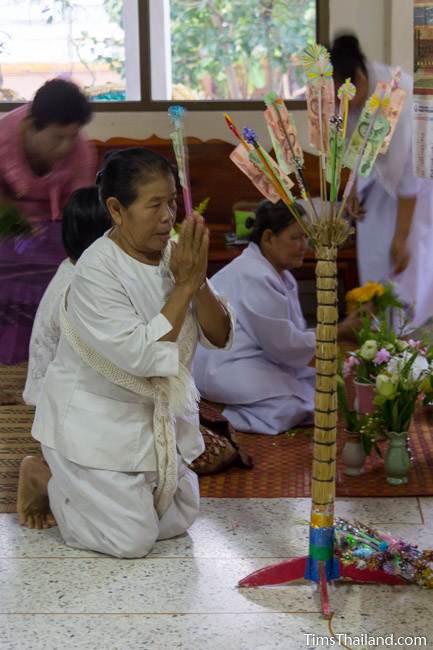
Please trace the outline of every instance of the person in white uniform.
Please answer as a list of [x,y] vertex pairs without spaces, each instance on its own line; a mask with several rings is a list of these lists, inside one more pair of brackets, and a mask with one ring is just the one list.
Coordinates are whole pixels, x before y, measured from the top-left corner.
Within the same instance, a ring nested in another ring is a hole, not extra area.
[[21,523],[38,528],[50,525],[48,505],[66,544],[119,557],[145,557],[156,541],[186,532],[199,511],[198,477],[186,466],[204,451],[198,417],[198,394],[190,373],[190,365],[198,340],[204,345],[220,348],[230,346],[233,323],[230,309],[212,290],[206,280],[209,234],[202,217],[193,213],[184,220],[177,247],[169,239],[176,212],[176,186],[171,164],[161,155],[139,147],[111,153],[98,177],[100,197],[113,219],[114,227],[85,251],[77,264],[60,310],[61,337],[54,361],[49,366],[37,405],[32,434],[40,442],[48,466],[23,463],[19,481],[25,494],[19,514]]
[[[356,220],[358,269],[361,285],[370,280],[384,283],[393,281],[400,299],[412,309],[412,325],[417,327],[433,315],[433,181],[414,177],[412,158],[412,79],[408,74],[402,74],[400,85],[408,94],[388,151],[385,155],[379,155],[370,178],[358,177],[355,190],[348,205],[348,211]],[[342,35],[335,39],[331,51],[331,57],[337,86],[350,76],[357,89],[356,95],[350,104],[349,131],[353,130],[366,99],[373,93],[378,81],[390,81],[393,70],[387,65],[368,62],[362,52],[357,38],[352,35]]]
[[71,281],[75,265],[80,256],[93,242],[104,234],[111,227],[111,217],[99,199],[97,186],[82,187],[73,193],[63,211],[62,220],[62,242],[68,257],[62,261],[44,293],[37,310],[33,325],[29,348],[29,358],[26,382],[23,394],[23,398],[26,404],[35,406],[37,402],[48,366],[55,356],[60,338],[59,310],[61,298]]
[[[311,423],[313,419],[315,372],[310,365],[315,353],[315,332],[307,329],[300,305],[296,280],[290,271],[301,266],[308,244],[306,236],[282,201],[275,204],[265,200],[258,208],[250,238],[251,242],[242,254],[212,277],[212,285],[226,296],[236,313],[236,326],[233,345],[230,350],[216,353],[212,350],[198,349],[194,362],[194,377],[203,397],[226,405],[223,412],[235,429],[250,433],[278,434],[294,426]],[[358,315],[354,314],[339,325],[339,335],[348,337],[359,323]],[[304,214],[302,206],[298,205],[299,213]]]

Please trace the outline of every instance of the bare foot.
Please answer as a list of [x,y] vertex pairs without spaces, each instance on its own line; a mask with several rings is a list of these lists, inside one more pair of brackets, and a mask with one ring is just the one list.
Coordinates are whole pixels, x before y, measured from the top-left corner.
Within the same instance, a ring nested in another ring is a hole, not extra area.
[[20,467],[17,500],[17,509],[19,517],[19,523],[30,528],[43,529],[56,525],[55,520],[51,513],[49,508],[48,491],[48,484],[51,474],[48,466],[40,456],[26,456],[23,460]]

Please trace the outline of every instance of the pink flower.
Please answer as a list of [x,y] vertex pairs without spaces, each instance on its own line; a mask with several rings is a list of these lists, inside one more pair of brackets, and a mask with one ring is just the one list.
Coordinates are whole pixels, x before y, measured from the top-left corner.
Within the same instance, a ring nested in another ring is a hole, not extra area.
[[413,348],[415,349],[419,349],[421,346],[421,341],[419,340],[408,339],[408,345]]
[[388,362],[391,356],[389,351],[384,348],[381,348],[377,353],[374,359],[374,364],[379,365]]
[[359,359],[355,356],[350,356],[344,361],[343,370],[343,375],[344,377],[348,377],[351,373],[353,368],[356,366],[360,365],[360,363]]

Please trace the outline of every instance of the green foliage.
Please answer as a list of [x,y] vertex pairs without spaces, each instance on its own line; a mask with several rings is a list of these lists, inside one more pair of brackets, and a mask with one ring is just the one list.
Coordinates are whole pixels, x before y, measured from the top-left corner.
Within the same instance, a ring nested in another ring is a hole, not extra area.
[[386,427],[381,414],[376,411],[371,414],[364,416],[360,431],[363,446],[365,454],[368,455],[372,452],[373,448],[382,459],[382,453],[377,441],[382,437],[383,437],[386,431]]
[[0,205],[0,240],[18,236],[21,235],[29,235],[32,233],[32,229],[31,225],[23,215],[19,209],[15,204],[3,201]]
[[124,0],[104,0],[104,6],[107,13],[110,18],[110,20],[118,25],[123,29],[124,28],[123,19],[123,10]]
[[194,211],[197,212],[202,215],[204,214],[208,206],[210,199],[210,197],[206,197],[206,198],[202,200],[198,206],[194,208]]
[[414,413],[417,399],[419,391],[416,387],[412,389],[404,391],[400,390],[393,400],[387,400],[380,396],[375,397],[374,402],[381,417],[388,431],[401,432],[407,432]]
[[315,41],[315,0],[224,0],[171,0],[172,58],[173,82],[183,84],[197,91],[202,91],[202,79],[207,75],[211,76],[217,97],[238,98],[249,98],[257,88],[268,86],[267,90],[274,87],[275,70],[281,73],[286,71],[292,56],[302,51],[308,43]]

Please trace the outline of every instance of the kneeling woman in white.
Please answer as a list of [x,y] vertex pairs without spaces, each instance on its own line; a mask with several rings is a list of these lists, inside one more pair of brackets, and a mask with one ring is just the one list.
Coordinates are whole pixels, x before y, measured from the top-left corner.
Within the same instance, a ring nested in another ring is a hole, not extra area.
[[[251,242],[241,255],[212,277],[212,286],[225,294],[236,313],[236,327],[233,345],[230,351],[217,353],[199,348],[194,363],[194,377],[202,396],[226,405],[223,413],[235,428],[242,431],[270,434],[277,434],[297,425],[311,422],[313,417],[315,372],[309,365],[315,353],[315,332],[307,329],[299,301],[296,281],[289,270],[302,266],[308,240],[299,225],[294,221],[287,207],[280,201],[276,204],[266,201],[259,206],[250,238]],[[340,324],[340,333],[350,332],[350,322]],[[303,209],[299,204],[298,208],[302,215]]]
[[199,214],[187,216],[176,248],[168,241],[176,210],[176,187],[170,163],[158,154],[139,148],[115,152],[108,158],[99,179],[100,195],[115,224],[110,232],[90,247],[80,258],[61,313],[62,334],[56,357],[49,367],[38,404],[32,434],[40,443],[52,474],[48,486],[49,504],[66,543],[74,547],[90,549],[118,557],[139,557],[147,554],[156,540],[179,535],[188,529],[199,511],[198,478],[186,466],[204,450],[198,423],[197,392],[188,368],[198,340],[208,347],[230,346],[232,324],[229,310],[205,283],[209,235]]

